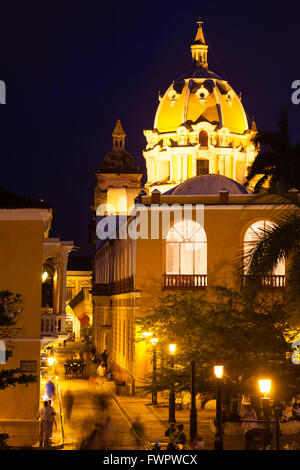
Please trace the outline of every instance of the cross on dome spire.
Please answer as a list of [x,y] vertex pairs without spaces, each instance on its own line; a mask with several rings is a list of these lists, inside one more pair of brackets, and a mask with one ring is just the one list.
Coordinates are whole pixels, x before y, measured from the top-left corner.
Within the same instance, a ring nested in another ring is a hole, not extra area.
[[191,45],[191,49],[193,60],[203,67],[206,68],[208,67],[207,59],[207,55],[208,47],[205,40],[202,26],[203,22],[200,18],[197,22],[198,26],[198,28],[194,43]]

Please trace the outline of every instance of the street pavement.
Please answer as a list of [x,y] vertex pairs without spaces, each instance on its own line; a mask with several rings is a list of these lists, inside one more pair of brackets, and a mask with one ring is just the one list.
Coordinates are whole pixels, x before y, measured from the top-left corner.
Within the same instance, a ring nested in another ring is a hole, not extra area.
[[[110,430],[107,435],[106,449],[115,450],[131,450],[142,449],[151,450],[156,440],[160,442],[162,450],[166,448],[167,440],[165,433],[169,425],[168,420],[169,411],[167,402],[162,401],[156,406],[152,405],[149,397],[128,396],[117,394],[114,383],[104,380],[96,382],[92,379],[96,377],[96,366],[87,360],[86,378],[65,378],[63,365],[66,359],[71,357],[75,351],[84,350],[84,344],[68,342],[66,348],[60,347],[55,350],[57,360],[56,369],[49,372],[55,381],[58,392],[54,402],[54,407],[57,413],[56,421],[57,426],[53,433],[52,448],[57,449],[71,450],[80,449],[83,439],[90,435],[95,428],[96,423],[104,423],[109,416],[111,421]],[[215,419],[215,410],[198,409],[197,429],[199,435],[204,438],[206,450],[212,450],[214,443],[214,434],[210,428],[210,420]],[[224,450],[244,450],[244,436],[228,436],[224,435]],[[187,439],[186,449],[189,449],[189,423],[190,411],[186,409],[176,410],[176,422],[183,424]],[[63,404],[67,391],[71,392],[74,399],[70,421],[67,418],[66,411]],[[104,404],[107,408],[99,406],[99,402],[94,399],[100,396],[105,399]],[[42,380],[41,388],[42,394],[48,376]],[[138,432],[134,432],[132,428],[137,423]]]

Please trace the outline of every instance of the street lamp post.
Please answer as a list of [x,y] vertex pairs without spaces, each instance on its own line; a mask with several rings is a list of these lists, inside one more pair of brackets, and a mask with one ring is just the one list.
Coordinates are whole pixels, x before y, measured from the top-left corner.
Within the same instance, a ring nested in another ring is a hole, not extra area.
[[215,372],[217,386],[216,387],[216,430],[214,442],[214,450],[223,450],[223,442],[222,419],[222,397],[221,380],[223,376],[223,366],[219,365],[214,367],[214,374]]
[[190,421],[190,441],[192,442],[196,436],[197,434],[197,418],[196,399],[195,378],[195,361],[191,361],[191,400]]
[[270,391],[271,387],[271,380],[269,379],[262,379],[264,380],[259,380],[259,384],[260,390],[263,395],[263,398],[261,399],[263,414],[264,419],[269,420],[270,418],[270,414],[269,399],[268,395]]
[[169,422],[171,423],[175,423],[176,422],[175,415],[175,400],[174,379],[174,356],[176,348],[176,344],[170,344],[169,346],[169,350],[171,357],[171,358],[172,380],[170,388],[169,399]]
[[156,338],[151,338],[150,341],[153,347],[153,375],[152,384],[153,388],[152,393],[152,405],[157,405],[157,388],[156,390],[157,384],[157,356],[156,345],[158,341],[158,339]]
[[276,436],[276,450],[280,450],[280,407],[277,405],[274,410],[276,423],[275,422]]
[[[258,380],[260,390],[263,395],[261,400],[262,404],[263,416],[266,420],[271,420],[271,412],[269,402],[270,404],[270,399],[268,395],[271,389],[271,380],[269,379]],[[275,406],[274,409],[275,424],[276,442],[276,450],[280,450],[280,410],[279,406]]]

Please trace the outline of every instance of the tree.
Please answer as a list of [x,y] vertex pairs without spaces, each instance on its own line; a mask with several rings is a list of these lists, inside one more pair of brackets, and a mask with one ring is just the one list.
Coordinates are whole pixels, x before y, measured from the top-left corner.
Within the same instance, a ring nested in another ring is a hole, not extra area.
[[[219,286],[206,295],[198,296],[192,293],[170,294],[160,299],[158,303],[141,323],[142,329],[152,331],[159,340],[162,361],[157,374],[158,389],[170,388],[170,367],[167,361],[167,344],[174,341],[177,346],[175,374],[176,390],[189,390],[190,364],[192,360],[197,362],[197,391],[202,392],[214,391],[213,365],[219,362],[225,366],[227,388],[228,394],[255,391],[259,374],[269,374],[279,386],[276,391],[281,390],[292,396],[298,388],[297,368],[288,357],[291,353],[291,344],[286,341],[292,330],[294,336],[299,332],[293,324],[283,302],[266,298],[250,302],[243,294]],[[146,378],[145,389],[152,390],[151,375]]]
[[[23,300],[20,294],[14,294],[8,291],[0,291],[0,339],[3,340],[15,336],[21,329],[16,327],[17,317],[22,310],[22,306]],[[14,386],[17,384],[23,384],[27,385],[37,380],[36,376],[29,374],[23,374],[19,368],[11,369],[0,369],[0,389],[5,389],[10,386]],[[6,356],[7,358],[13,354],[13,348],[10,342],[5,341],[6,347],[9,346],[8,354]]]
[[264,183],[269,180],[269,185],[268,192],[286,192],[292,188],[300,188],[300,141],[293,147],[290,141],[288,126],[288,116],[286,110],[282,110],[279,121],[278,130],[274,132],[264,131],[259,133],[255,139],[260,145],[261,149],[249,169],[245,184],[247,187],[255,177],[260,176],[254,188],[255,193],[260,191]]
[[243,273],[245,262],[248,267],[246,279],[246,286],[253,292],[257,293],[264,277],[273,272],[279,262],[283,260],[287,260],[286,267],[286,296],[289,307],[294,314],[299,315],[300,297],[300,210],[299,203],[294,203],[293,207],[287,206],[278,218],[276,223],[267,226],[261,229],[255,240],[255,237],[245,258],[243,253],[238,262],[237,271],[240,275]]

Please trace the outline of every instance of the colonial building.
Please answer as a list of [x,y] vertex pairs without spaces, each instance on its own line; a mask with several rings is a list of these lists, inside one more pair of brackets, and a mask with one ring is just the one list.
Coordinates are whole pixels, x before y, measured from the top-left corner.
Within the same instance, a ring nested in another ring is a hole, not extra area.
[[[28,385],[17,385],[0,391],[0,432],[9,434],[9,445],[31,446],[39,441],[39,423],[37,419],[40,401],[40,354],[41,346],[54,339],[65,336],[65,295],[67,255],[73,246],[73,242],[63,242],[58,239],[48,238],[52,222],[53,211],[44,201],[25,197],[0,188],[0,264],[2,268],[0,272],[0,290],[9,291],[14,294],[20,294],[23,300],[21,313],[17,317],[16,327],[20,330],[14,336],[1,339],[12,353],[5,364],[0,363],[0,370],[13,369],[20,369],[22,373],[29,373],[36,375],[37,381]],[[50,267],[55,278],[55,288],[47,291],[41,287],[50,273]],[[42,298],[48,305],[42,303]]]
[[67,295],[66,299],[67,303],[66,309],[67,317],[66,321],[67,325],[67,333],[73,332],[76,340],[77,339],[84,335],[84,331],[92,325],[93,321],[92,294],[91,296],[92,282],[92,268],[89,258],[74,256],[69,259],[67,275]]
[[109,213],[113,213],[126,215],[134,204],[134,200],[141,189],[141,181],[142,175],[135,163],[132,157],[125,149],[125,142],[126,134],[122,127],[120,120],[118,120],[112,135],[113,144],[112,149],[105,157],[102,164],[95,174],[95,210],[100,216],[102,212]]
[[[258,152],[253,142],[256,132],[255,122],[249,123],[240,98],[226,81],[208,69],[207,50],[201,23],[192,47],[192,65],[190,70],[173,82],[160,101],[155,118],[153,130],[144,131],[148,144],[144,152],[147,168],[147,183],[142,190],[136,182],[131,195],[139,193],[135,200],[135,211],[126,214],[125,198],[122,211],[99,211],[96,221],[98,238],[96,246],[93,289],[94,311],[94,339],[98,352],[108,349],[111,366],[118,378],[125,381],[132,393],[151,369],[151,361],[136,326],[136,319],[143,316],[165,293],[176,290],[189,290],[210,295],[210,288],[219,285],[240,289],[243,279],[235,276],[234,260],[242,250],[245,254],[254,235],[267,224],[273,223],[287,201],[283,198],[268,195],[259,199],[243,187],[248,168]],[[115,160],[109,174],[103,170],[96,175],[95,206],[109,198],[111,186],[113,206],[118,207],[118,197],[123,198],[132,175],[118,170],[118,164]],[[268,292],[281,291],[285,285],[285,264],[281,263],[271,275],[265,279],[263,287]],[[135,182],[142,176],[133,170],[132,160],[127,160]],[[120,191],[114,181],[121,181],[121,174],[128,179]],[[126,215],[116,219],[103,217],[112,213]],[[105,223],[109,226],[112,221],[112,228],[102,237]],[[118,159],[117,146],[113,151],[114,159]],[[111,160],[106,155],[103,167]],[[123,135],[118,123],[119,135]],[[119,167],[124,168],[121,158]],[[243,273],[247,276],[247,265]]]
[[41,345],[43,347],[52,342],[58,340],[62,340],[67,337],[66,330],[66,322],[67,318],[66,311],[66,286],[67,272],[68,256],[74,247],[73,241],[62,241],[57,238],[48,238],[44,241],[43,248],[43,274],[42,278],[43,282],[42,291],[42,306],[41,329],[42,340]]

